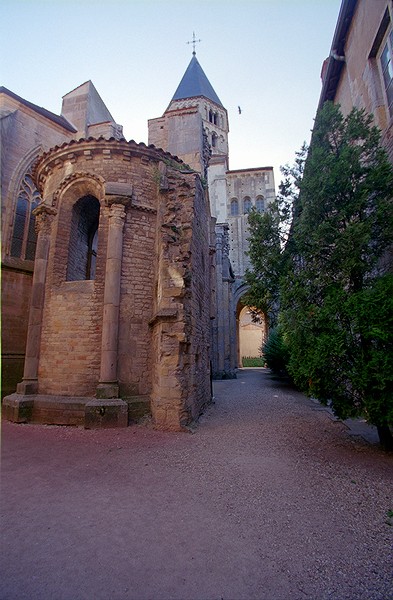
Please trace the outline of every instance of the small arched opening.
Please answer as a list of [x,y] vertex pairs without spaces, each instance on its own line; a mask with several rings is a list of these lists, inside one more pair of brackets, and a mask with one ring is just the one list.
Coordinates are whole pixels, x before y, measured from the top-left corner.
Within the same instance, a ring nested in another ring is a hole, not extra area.
[[243,200],[243,213],[246,214],[250,213],[252,206],[251,198],[249,196],[245,196]]
[[239,214],[239,204],[237,198],[232,198],[230,204],[230,215],[233,216],[238,216]]

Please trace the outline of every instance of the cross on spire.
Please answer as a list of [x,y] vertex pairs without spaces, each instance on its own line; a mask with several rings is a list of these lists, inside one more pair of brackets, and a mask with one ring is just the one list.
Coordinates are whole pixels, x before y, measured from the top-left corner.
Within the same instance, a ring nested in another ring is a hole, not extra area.
[[196,53],[195,48],[196,43],[201,42],[201,39],[196,39],[195,34],[195,32],[193,32],[193,37],[192,41],[185,42],[188,44],[193,44],[193,53],[192,53],[195,57]]

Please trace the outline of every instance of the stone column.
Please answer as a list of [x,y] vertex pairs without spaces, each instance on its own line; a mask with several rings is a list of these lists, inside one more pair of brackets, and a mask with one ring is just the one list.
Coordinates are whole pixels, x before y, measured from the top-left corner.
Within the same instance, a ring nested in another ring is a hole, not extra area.
[[101,399],[119,398],[119,389],[117,377],[118,334],[119,316],[121,271],[122,259],[123,235],[125,216],[125,209],[130,201],[130,197],[106,195],[106,203],[110,206],[105,276],[104,299],[100,377],[96,395]]
[[23,381],[17,385],[17,394],[29,395],[38,393],[38,369],[41,335],[42,321],[44,304],[46,275],[48,262],[50,243],[50,235],[53,218],[56,214],[57,210],[44,204],[40,204],[33,212],[35,216],[35,224],[37,235],[37,241],[32,286],[25,359]]

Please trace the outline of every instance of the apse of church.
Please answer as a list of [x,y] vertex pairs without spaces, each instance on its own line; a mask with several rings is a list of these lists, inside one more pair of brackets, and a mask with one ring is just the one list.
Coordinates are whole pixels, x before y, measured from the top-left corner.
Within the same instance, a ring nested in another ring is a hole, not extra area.
[[212,397],[211,378],[233,378],[242,362],[239,317],[246,288],[243,278],[246,264],[248,211],[253,207],[262,212],[274,196],[273,168],[228,170],[228,114],[198,62],[194,49],[192,59],[164,115],[148,121],[149,145],[128,142],[90,80],[64,96],[61,116],[29,102],[4,88],[0,88],[0,114],[2,158],[2,335],[3,389],[9,394],[3,401],[3,417],[18,422],[38,422],[103,427],[124,426],[149,413],[156,428],[180,431],[197,419]]
[[[28,420],[48,422],[48,407],[58,403],[58,412],[63,412],[63,422],[88,426],[126,426],[133,403],[146,401],[151,410],[155,427],[167,430],[180,430],[196,419],[211,397],[209,347],[210,306],[209,239],[210,218],[207,197],[199,176],[171,157],[146,146],[123,140],[90,139],[64,144],[43,155],[36,168],[35,177],[44,200],[36,212],[38,236],[36,262],[32,287],[32,309],[28,332],[24,377],[14,394],[5,399],[5,414],[14,420],[24,420],[26,403],[31,411]],[[74,401],[74,417],[67,409],[67,398]],[[75,408],[79,399],[82,409]]]

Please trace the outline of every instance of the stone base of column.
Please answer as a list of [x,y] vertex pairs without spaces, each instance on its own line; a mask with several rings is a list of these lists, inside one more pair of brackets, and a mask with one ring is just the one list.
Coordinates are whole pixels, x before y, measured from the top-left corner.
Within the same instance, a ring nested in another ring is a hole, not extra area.
[[108,383],[99,383],[96,390],[96,395],[97,399],[115,399],[119,397],[119,387],[117,382],[110,382]]
[[15,393],[4,398],[2,404],[2,418],[15,423],[26,423],[30,421],[32,415],[34,400],[31,398],[26,398],[26,395]]
[[116,427],[127,427],[128,423],[128,403],[120,399],[100,399],[96,398],[86,403],[85,408],[85,429],[115,428]]
[[36,379],[27,379],[17,384],[17,388],[16,392],[17,394],[26,395],[33,395],[38,393],[38,380]]

